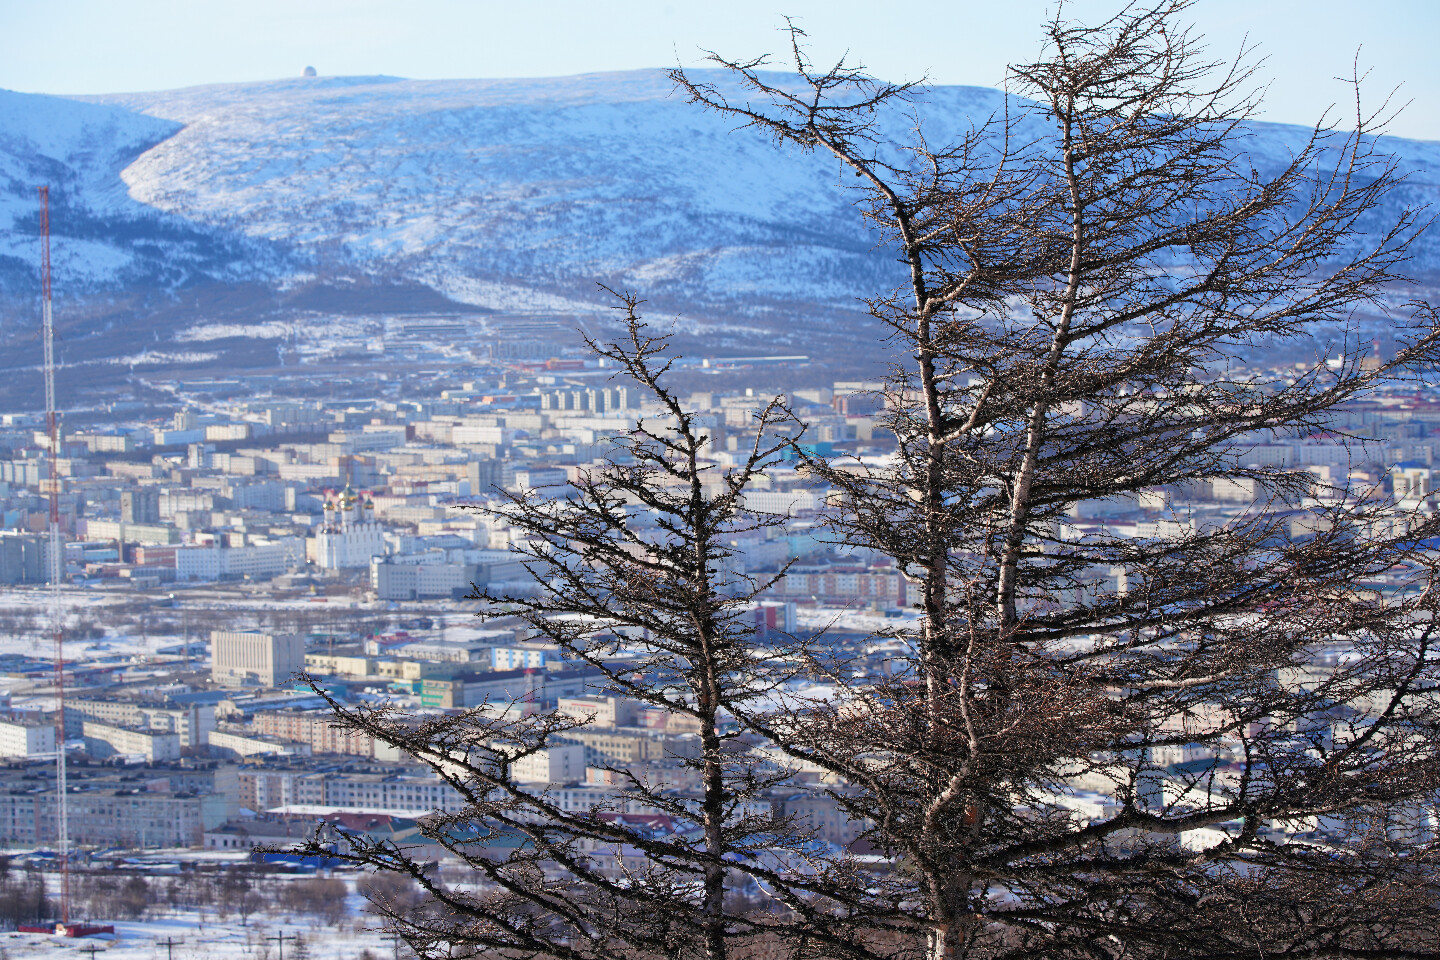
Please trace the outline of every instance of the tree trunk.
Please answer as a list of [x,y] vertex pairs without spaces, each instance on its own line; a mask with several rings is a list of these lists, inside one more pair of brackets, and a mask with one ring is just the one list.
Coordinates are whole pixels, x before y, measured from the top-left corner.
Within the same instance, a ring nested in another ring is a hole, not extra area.
[[[704,753],[704,825],[707,855],[723,849],[724,793],[723,771],[720,762],[720,742],[713,714],[708,717],[702,736],[702,746]],[[707,960],[723,960],[726,956],[725,925],[724,920],[725,868],[721,862],[709,862],[705,866],[703,908],[705,927],[705,947]]]

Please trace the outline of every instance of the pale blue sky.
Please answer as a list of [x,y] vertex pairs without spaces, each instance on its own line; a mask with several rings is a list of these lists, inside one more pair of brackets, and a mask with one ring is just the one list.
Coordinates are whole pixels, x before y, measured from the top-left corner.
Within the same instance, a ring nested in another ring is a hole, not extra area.
[[[781,14],[793,15],[812,35],[817,60],[851,49],[876,74],[895,80],[927,75],[935,82],[997,86],[1006,63],[1036,53],[1039,23],[1053,6],[1051,0],[916,0],[901,4],[847,0],[734,0],[701,4],[671,0],[225,0],[0,0],[0,87],[30,92],[93,93],[147,90],[298,75],[307,64],[324,74],[386,74],[418,78],[546,76],[698,63],[700,45],[741,56],[780,49]],[[1348,94],[1333,78],[1349,72],[1357,46],[1376,95],[1399,84],[1412,105],[1392,128],[1396,134],[1440,140],[1440,75],[1435,48],[1440,39],[1440,0],[1200,0],[1191,14],[1217,55],[1233,53],[1247,32],[1268,60],[1264,71],[1271,83],[1265,119],[1305,123]],[[1077,0],[1070,8],[1081,19],[1107,14],[1118,8],[1117,0]]]

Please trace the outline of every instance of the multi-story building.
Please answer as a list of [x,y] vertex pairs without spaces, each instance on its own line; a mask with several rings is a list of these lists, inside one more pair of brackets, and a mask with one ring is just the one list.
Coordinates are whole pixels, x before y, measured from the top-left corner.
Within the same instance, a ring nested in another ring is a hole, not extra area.
[[255,684],[267,687],[276,687],[304,668],[304,638],[297,634],[280,635],[256,632],[220,631],[211,631],[212,657],[212,680],[223,686],[240,686]]
[[159,491],[153,487],[141,487],[121,492],[121,522],[128,524],[158,524],[160,520]]
[[257,812],[262,812],[285,806],[320,805],[325,804],[325,783],[327,774],[308,770],[276,770],[268,766],[258,767],[244,766],[237,771],[238,802],[241,807]]
[[591,719],[593,728],[613,728],[619,726],[637,726],[638,714],[641,704],[636,701],[612,697],[563,697],[558,699],[558,712],[562,715],[580,719]]
[[868,822],[850,818],[840,807],[834,796],[822,791],[806,791],[785,794],[772,798],[772,803],[782,814],[794,817],[800,826],[814,829],[820,838],[842,846],[850,844],[869,826]]
[[393,558],[376,556],[371,559],[371,586],[380,601],[408,601],[426,598],[452,598],[467,592],[475,580],[476,568],[473,564],[444,562],[416,564],[395,562]]
[[491,666],[496,671],[543,668],[550,662],[557,659],[559,649],[555,644],[545,643],[523,643],[507,645],[496,645],[491,650]]
[[669,759],[698,757],[700,752],[699,738],[692,734],[670,734],[652,730],[634,728],[605,730],[583,727],[565,731],[563,738],[586,747],[589,764],[598,766],[610,764],[629,765]]
[[0,584],[42,583],[48,579],[48,545],[46,537],[36,534],[23,534],[6,531],[0,533]]
[[420,691],[422,705],[451,709],[468,709],[483,705],[530,704],[537,703],[544,697],[547,678],[541,670],[510,670],[455,676],[447,679],[429,678],[421,680]]
[[182,747],[196,747],[204,745],[206,732],[215,728],[214,706],[207,704],[175,704],[87,697],[68,699],[66,706],[67,735],[81,735],[84,718],[91,718],[108,724],[178,734]]
[[634,392],[625,387],[612,388],[595,388],[545,391],[540,394],[540,408],[545,411],[587,411],[595,413],[607,413],[630,409],[634,406]]
[[337,675],[355,678],[364,678],[376,675],[376,662],[369,657],[360,655],[309,653],[304,658],[307,672],[313,675]]
[[893,607],[907,605],[906,579],[893,568],[877,567],[837,566],[792,566],[784,578],[770,591],[776,598],[875,603]]
[[377,774],[337,774],[326,777],[326,806],[365,810],[404,811],[418,813],[427,813],[438,809],[453,810],[459,809],[462,803],[458,794],[438,778]]
[[114,725],[92,720],[84,720],[82,726],[82,735],[88,752],[97,757],[105,757],[114,755],[139,756],[150,762],[178,759],[180,755],[180,740],[177,734]]
[[[205,830],[217,828],[227,820],[227,798],[217,794],[202,795],[182,794],[136,788],[77,791],[68,795],[68,833],[71,843],[111,846],[170,847],[200,846]],[[0,789],[0,843],[28,847],[55,842],[57,818],[54,790],[35,791],[30,786]]]
[[129,452],[135,449],[134,437],[127,434],[101,433],[82,433],[73,435],[71,439],[76,442],[83,443],[91,453]]
[[569,784],[583,781],[585,776],[587,748],[580,744],[555,744],[526,755],[511,765],[511,775],[515,781],[525,783]]
[[55,725],[49,721],[40,719],[17,719],[0,720],[0,757],[34,757],[55,753]]
[[215,541],[208,545],[179,547],[174,554],[176,580],[183,581],[214,581],[223,579],[268,578],[282,574],[302,560],[304,551],[303,543],[297,538],[283,538],[278,540],[257,542],[241,546],[228,546]]
[[257,813],[287,807],[330,807],[401,812],[421,814],[437,810],[454,811],[463,808],[463,800],[455,790],[436,776],[407,773],[323,772],[304,769],[276,769],[268,766],[241,767],[238,776],[240,805]]
[[314,753],[328,753],[398,761],[400,755],[393,747],[375,740],[370,735],[337,727],[329,711],[276,710],[259,712],[253,717],[252,728],[255,733],[282,740],[307,744]]
[[312,752],[309,744],[249,734],[241,730],[209,730],[206,735],[208,745],[215,756],[226,757],[276,756],[309,756]]
[[128,523],[124,521],[90,519],[85,521],[85,540],[112,540],[129,543],[160,544],[177,543],[180,538],[179,531],[173,526],[162,523]]

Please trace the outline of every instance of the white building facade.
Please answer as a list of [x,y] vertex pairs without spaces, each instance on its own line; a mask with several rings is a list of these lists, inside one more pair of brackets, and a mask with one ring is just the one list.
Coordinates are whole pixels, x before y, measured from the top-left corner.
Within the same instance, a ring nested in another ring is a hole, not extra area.
[[366,503],[347,487],[340,497],[326,504],[323,523],[316,535],[314,557],[316,565],[325,569],[369,568],[372,558],[385,555],[387,551],[382,524],[370,517]]
[[293,566],[297,565],[304,555],[303,543],[297,538],[285,538],[280,540],[259,542],[250,545],[235,547],[222,546],[217,542],[209,545],[179,547],[175,553],[176,579],[182,581],[210,582],[225,579],[266,579],[284,573]]
[[289,679],[292,675],[304,669],[304,638],[298,634],[279,635],[256,632],[226,631],[211,631],[212,679],[221,686],[240,686],[255,684],[267,687],[275,687]]
[[53,724],[41,721],[15,720],[0,721],[0,756],[22,758],[55,754],[55,728]]

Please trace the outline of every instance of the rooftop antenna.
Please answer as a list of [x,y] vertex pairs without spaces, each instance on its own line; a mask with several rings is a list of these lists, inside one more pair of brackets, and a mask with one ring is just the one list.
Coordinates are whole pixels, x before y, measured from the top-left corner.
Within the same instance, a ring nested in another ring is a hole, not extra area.
[[42,330],[44,345],[44,377],[49,454],[48,461],[50,593],[49,609],[54,641],[54,678],[57,702],[56,725],[56,835],[61,875],[61,923],[68,927],[70,900],[67,761],[65,747],[65,711],[63,643],[63,612],[61,586],[64,566],[60,530],[58,460],[60,450],[55,388],[54,334],[51,289],[49,186],[39,186],[42,283]]

